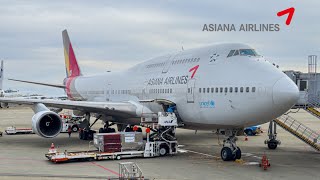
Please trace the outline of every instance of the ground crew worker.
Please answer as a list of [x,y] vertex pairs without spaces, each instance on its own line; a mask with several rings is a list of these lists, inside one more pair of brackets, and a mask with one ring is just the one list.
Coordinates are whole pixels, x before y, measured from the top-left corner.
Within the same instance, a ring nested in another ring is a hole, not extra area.
[[69,139],[71,136],[72,130],[70,125],[69,127],[68,125],[68,131]]

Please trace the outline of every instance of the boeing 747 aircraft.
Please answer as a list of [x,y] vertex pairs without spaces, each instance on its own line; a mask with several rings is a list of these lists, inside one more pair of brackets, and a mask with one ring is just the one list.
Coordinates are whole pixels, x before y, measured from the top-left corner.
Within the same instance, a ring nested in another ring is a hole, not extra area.
[[254,48],[244,44],[218,44],[194,49],[186,50],[148,60],[120,73],[110,72],[93,76],[87,76],[82,74],[77,62],[76,57],[66,30],[62,31],[66,69],[66,77],[62,84],[52,84],[18,80],[24,82],[50,86],[64,89],[70,101],[44,100],[5,98],[0,98],[0,102],[7,103],[26,104],[31,106],[36,114],[32,118],[32,125],[34,132],[43,137],[50,138],[57,136],[61,132],[62,124],[60,117],[54,112],[50,111],[47,107],[73,109],[76,114],[86,114],[86,129],[80,132],[80,138],[85,138],[92,135],[90,128],[90,116],[98,117],[106,123],[105,129],[108,133],[110,123],[117,124],[119,130],[128,125],[140,124],[141,117],[150,118],[160,111],[164,111],[170,106],[176,106],[176,113],[184,128],[199,130],[215,130],[224,129],[226,138],[221,153],[222,160],[231,160],[240,159],[241,155],[240,148],[236,146],[236,132],[243,127],[265,123],[280,116],[287,111],[296,103],[299,93],[298,89],[292,80],[257,53]]

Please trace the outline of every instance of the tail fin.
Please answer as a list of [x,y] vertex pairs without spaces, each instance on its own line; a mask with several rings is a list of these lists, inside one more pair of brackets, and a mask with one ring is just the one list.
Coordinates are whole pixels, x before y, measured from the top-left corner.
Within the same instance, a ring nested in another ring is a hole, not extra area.
[[1,61],[0,74],[0,90],[4,89],[3,88],[3,78],[4,80],[3,73],[3,68],[4,68],[3,64],[3,60]]
[[68,79],[68,77],[72,77],[81,76],[82,75],[75,56],[70,40],[66,29],[62,33],[64,49],[65,62],[66,68],[66,75]]

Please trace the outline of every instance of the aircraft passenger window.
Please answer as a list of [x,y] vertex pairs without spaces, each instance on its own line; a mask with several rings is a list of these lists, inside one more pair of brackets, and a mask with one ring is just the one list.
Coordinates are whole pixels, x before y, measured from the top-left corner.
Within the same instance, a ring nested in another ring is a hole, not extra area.
[[112,94],[114,94],[114,90],[112,90]]
[[234,53],[235,50],[231,50],[228,55],[227,57],[231,57]]
[[215,90],[217,94],[219,92],[219,88],[217,88]]
[[229,89],[230,94],[231,93],[233,92],[233,88],[231,86]]
[[[170,93],[172,93],[172,89],[170,89]],[[192,92],[192,89],[191,90]]]
[[207,93],[210,93],[210,88],[207,88]]
[[246,87],[246,92],[249,92],[249,87]]
[[198,58],[197,61],[198,63],[200,60],[200,58]]
[[214,93],[214,88],[211,88],[211,93]]
[[237,50],[236,50],[233,55],[234,56],[235,56],[239,55],[239,51]]
[[188,88],[188,93],[190,93],[190,88]]
[[203,88],[203,93],[205,93],[205,88]]
[[240,87],[240,91],[242,94],[243,90],[243,87]]
[[221,94],[223,92],[223,88],[221,86],[220,91]]
[[238,87],[235,87],[235,93],[239,92],[238,91]]
[[256,87],[252,87],[252,92],[255,92],[256,91]]
[[228,88],[226,86],[225,91],[226,94],[228,92]]
[[199,93],[201,93],[201,88],[199,88]]

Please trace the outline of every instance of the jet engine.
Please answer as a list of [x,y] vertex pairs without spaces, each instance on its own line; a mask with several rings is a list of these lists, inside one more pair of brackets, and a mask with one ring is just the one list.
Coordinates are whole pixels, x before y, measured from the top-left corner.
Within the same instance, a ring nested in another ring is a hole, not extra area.
[[35,114],[32,118],[32,128],[34,132],[40,136],[47,138],[51,138],[55,137],[61,132],[63,123],[60,117],[57,113],[50,111],[46,110],[48,111],[40,111]]

